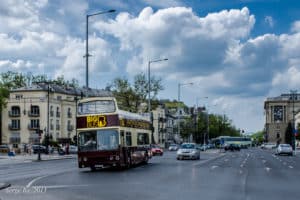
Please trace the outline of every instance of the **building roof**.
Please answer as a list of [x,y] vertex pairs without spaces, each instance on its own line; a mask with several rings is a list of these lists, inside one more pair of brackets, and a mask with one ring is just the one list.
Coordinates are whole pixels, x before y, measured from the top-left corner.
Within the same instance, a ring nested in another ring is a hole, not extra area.
[[[279,95],[281,96],[273,97],[269,97],[265,100],[268,101],[286,101],[293,100],[293,95],[292,93],[286,93],[284,94]],[[296,93],[297,94],[293,94],[295,95],[295,100],[300,100],[300,94]]]
[[31,85],[15,89],[13,89],[9,92],[21,92],[40,91],[48,91],[48,87],[49,85],[50,92],[60,93],[63,94],[67,94],[77,96],[86,96],[86,93],[89,97],[104,96],[113,96],[112,92],[106,90],[100,89],[94,89],[82,87],[83,88],[78,88],[67,86],[62,86],[52,83],[51,84],[45,83],[36,83]]

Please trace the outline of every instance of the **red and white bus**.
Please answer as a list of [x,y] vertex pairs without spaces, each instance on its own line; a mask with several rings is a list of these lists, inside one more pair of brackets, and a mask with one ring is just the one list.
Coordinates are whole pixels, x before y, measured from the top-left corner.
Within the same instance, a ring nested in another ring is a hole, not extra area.
[[91,97],[83,99],[78,102],[77,113],[78,154],[78,164],[79,168],[83,168],[88,167],[94,170],[98,167],[104,167],[109,166],[122,168],[137,164],[144,163],[146,164],[151,157],[150,147],[151,141],[151,125],[149,116],[145,116],[135,113],[119,110],[117,104],[116,99],[112,97]]

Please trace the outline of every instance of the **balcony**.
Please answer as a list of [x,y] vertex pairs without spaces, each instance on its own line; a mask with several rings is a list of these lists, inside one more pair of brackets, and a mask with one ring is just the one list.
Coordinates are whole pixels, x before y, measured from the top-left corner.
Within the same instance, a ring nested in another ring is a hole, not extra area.
[[28,111],[28,116],[31,117],[38,117],[41,115],[39,114],[41,113],[37,112]]
[[10,124],[8,126],[9,130],[20,130],[20,126],[18,124],[18,126]]
[[28,124],[28,128],[29,130],[33,130],[40,129],[40,126],[38,125],[33,126],[30,124]]
[[16,112],[17,111],[8,111],[9,117],[20,117],[20,111]]
[[74,130],[74,126],[72,125],[68,125],[67,128],[68,131],[73,131]]

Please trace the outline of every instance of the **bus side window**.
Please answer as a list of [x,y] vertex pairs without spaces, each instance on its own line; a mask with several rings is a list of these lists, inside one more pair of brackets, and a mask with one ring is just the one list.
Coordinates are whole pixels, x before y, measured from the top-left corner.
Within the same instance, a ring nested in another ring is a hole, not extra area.
[[126,146],[132,146],[132,141],[131,132],[126,132]]
[[125,144],[124,132],[122,129],[120,132],[120,142],[123,147]]

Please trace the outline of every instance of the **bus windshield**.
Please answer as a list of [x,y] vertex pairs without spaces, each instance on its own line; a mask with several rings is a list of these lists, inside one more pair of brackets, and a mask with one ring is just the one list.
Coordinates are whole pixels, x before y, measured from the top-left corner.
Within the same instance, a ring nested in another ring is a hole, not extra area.
[[91,114],[108,113],[112,113],[116,111],[116,109],[115,102],[112,100],[94,100],[96,101],[83,102],[78,104],[78,114],[81,115]]
[[99,130],[95,131],[91,131],[81,132],[79,135],[79,151],[88,151],[107,150],[113,150],[118,148],[119,142],[119,136],[117,130]]

